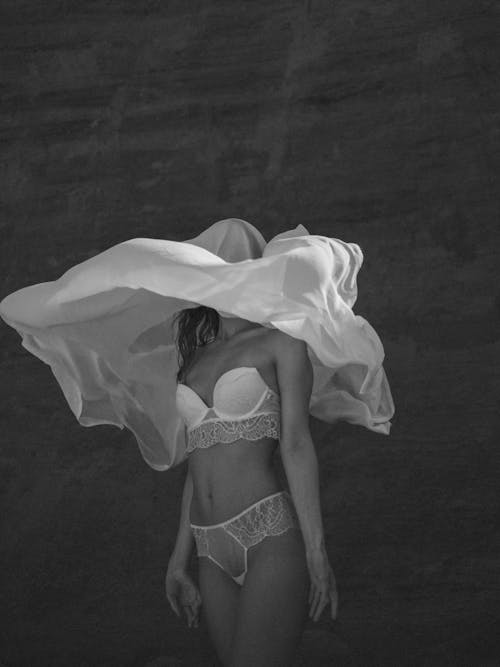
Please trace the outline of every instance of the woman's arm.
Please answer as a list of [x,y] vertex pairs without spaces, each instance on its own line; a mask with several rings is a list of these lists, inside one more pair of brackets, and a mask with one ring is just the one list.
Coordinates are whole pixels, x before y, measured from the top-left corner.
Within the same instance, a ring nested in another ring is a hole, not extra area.
[[324,532],[320,506],[318,462],[309,428],[309,403],[312,390],[313,372],[306,345],[303,341],[291,337],[278,331],[274,344],[277,375],[280,394],[281,410],[281,424],[280,453],[299,521],[307,553],[312,554],[325,548]]
[[174,612],[180,617],[182,610],[185,614],[189,627],[198,627],[201,602],[201,595],[195,583],[187,572],[194,540],[190,526],[189,514],[193,491],[193,480],[188,466],[182,497],[180,522],[175,546],[169,561],[165,580],[166,596]]
[[307,564],[311,580],[308,602],[310,606],[309,616],[316,622],[327,604],[331,602],[332,619],[336,619],[338,599],[335,577],[331,568],[326,551],[320,505],[318,463],[309,428],[309,405],[313,382],[313,370],[308,354],[306,343],[288,336],[278,331],[276,337],[275,356],[281,403],[281,425],[280,452],[304,540]]
[[169,561],[169,569],[175,570],[180,569],[185,570],[188,566],[194,544],[194,537],[190,525],[190,518],[189,520],[191,502],[193,494],[193,483],[188,464],[186,477],[183,491],[179,525],[175,546]]

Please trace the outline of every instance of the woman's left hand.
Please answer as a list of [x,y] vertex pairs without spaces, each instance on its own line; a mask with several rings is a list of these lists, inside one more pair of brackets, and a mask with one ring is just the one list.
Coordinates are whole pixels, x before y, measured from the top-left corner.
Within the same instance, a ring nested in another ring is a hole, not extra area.
[[320,548],[306,552],[307,560],[311,583],[308,601],[310,605],[309,617],[316,622],[319,618],[326,605],[331,604],[331,616],[334,621],[337,617],[338,595],[335,577],[329,562],[325,547]]

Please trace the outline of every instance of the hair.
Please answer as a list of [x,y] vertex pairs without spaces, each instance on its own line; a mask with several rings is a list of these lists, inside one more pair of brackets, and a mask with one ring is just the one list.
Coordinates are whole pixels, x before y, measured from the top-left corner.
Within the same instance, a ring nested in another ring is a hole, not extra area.
[[177,326],[176,343],[178,353],[179,365],[179,369],[177,373],[177,381],[179,382],[192,361],[196,349],[213,341],[218,335],[220,324],[220,318],[219,314],[215,309],[204,306],[184,309],[175,314],[174,322]]

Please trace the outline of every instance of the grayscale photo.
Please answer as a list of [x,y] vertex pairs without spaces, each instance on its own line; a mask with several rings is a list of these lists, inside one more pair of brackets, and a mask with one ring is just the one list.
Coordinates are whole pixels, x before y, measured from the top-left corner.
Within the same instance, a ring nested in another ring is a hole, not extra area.
[[0,667],[497,667],[500,663],[500,292],[499,288],[500,6],[490,1],[326,0],[227,1],[131,0],[0,0],[1,67],[0,238],[0,596],[1,602]]

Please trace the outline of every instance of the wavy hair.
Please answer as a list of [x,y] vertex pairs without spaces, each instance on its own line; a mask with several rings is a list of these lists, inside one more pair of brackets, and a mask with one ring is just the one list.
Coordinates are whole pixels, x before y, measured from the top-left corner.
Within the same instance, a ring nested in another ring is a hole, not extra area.
[[189,366],[197,348],[205,345],[213,341],[218,335],[220,324],[220,318],[219,314],[215,309],[204,306],[199,307],[184,309],[178,312],[174,318],[174,322],[177,326],[176,341],[179,363],[179,369],[177,373],[177,381],[180,382]]

